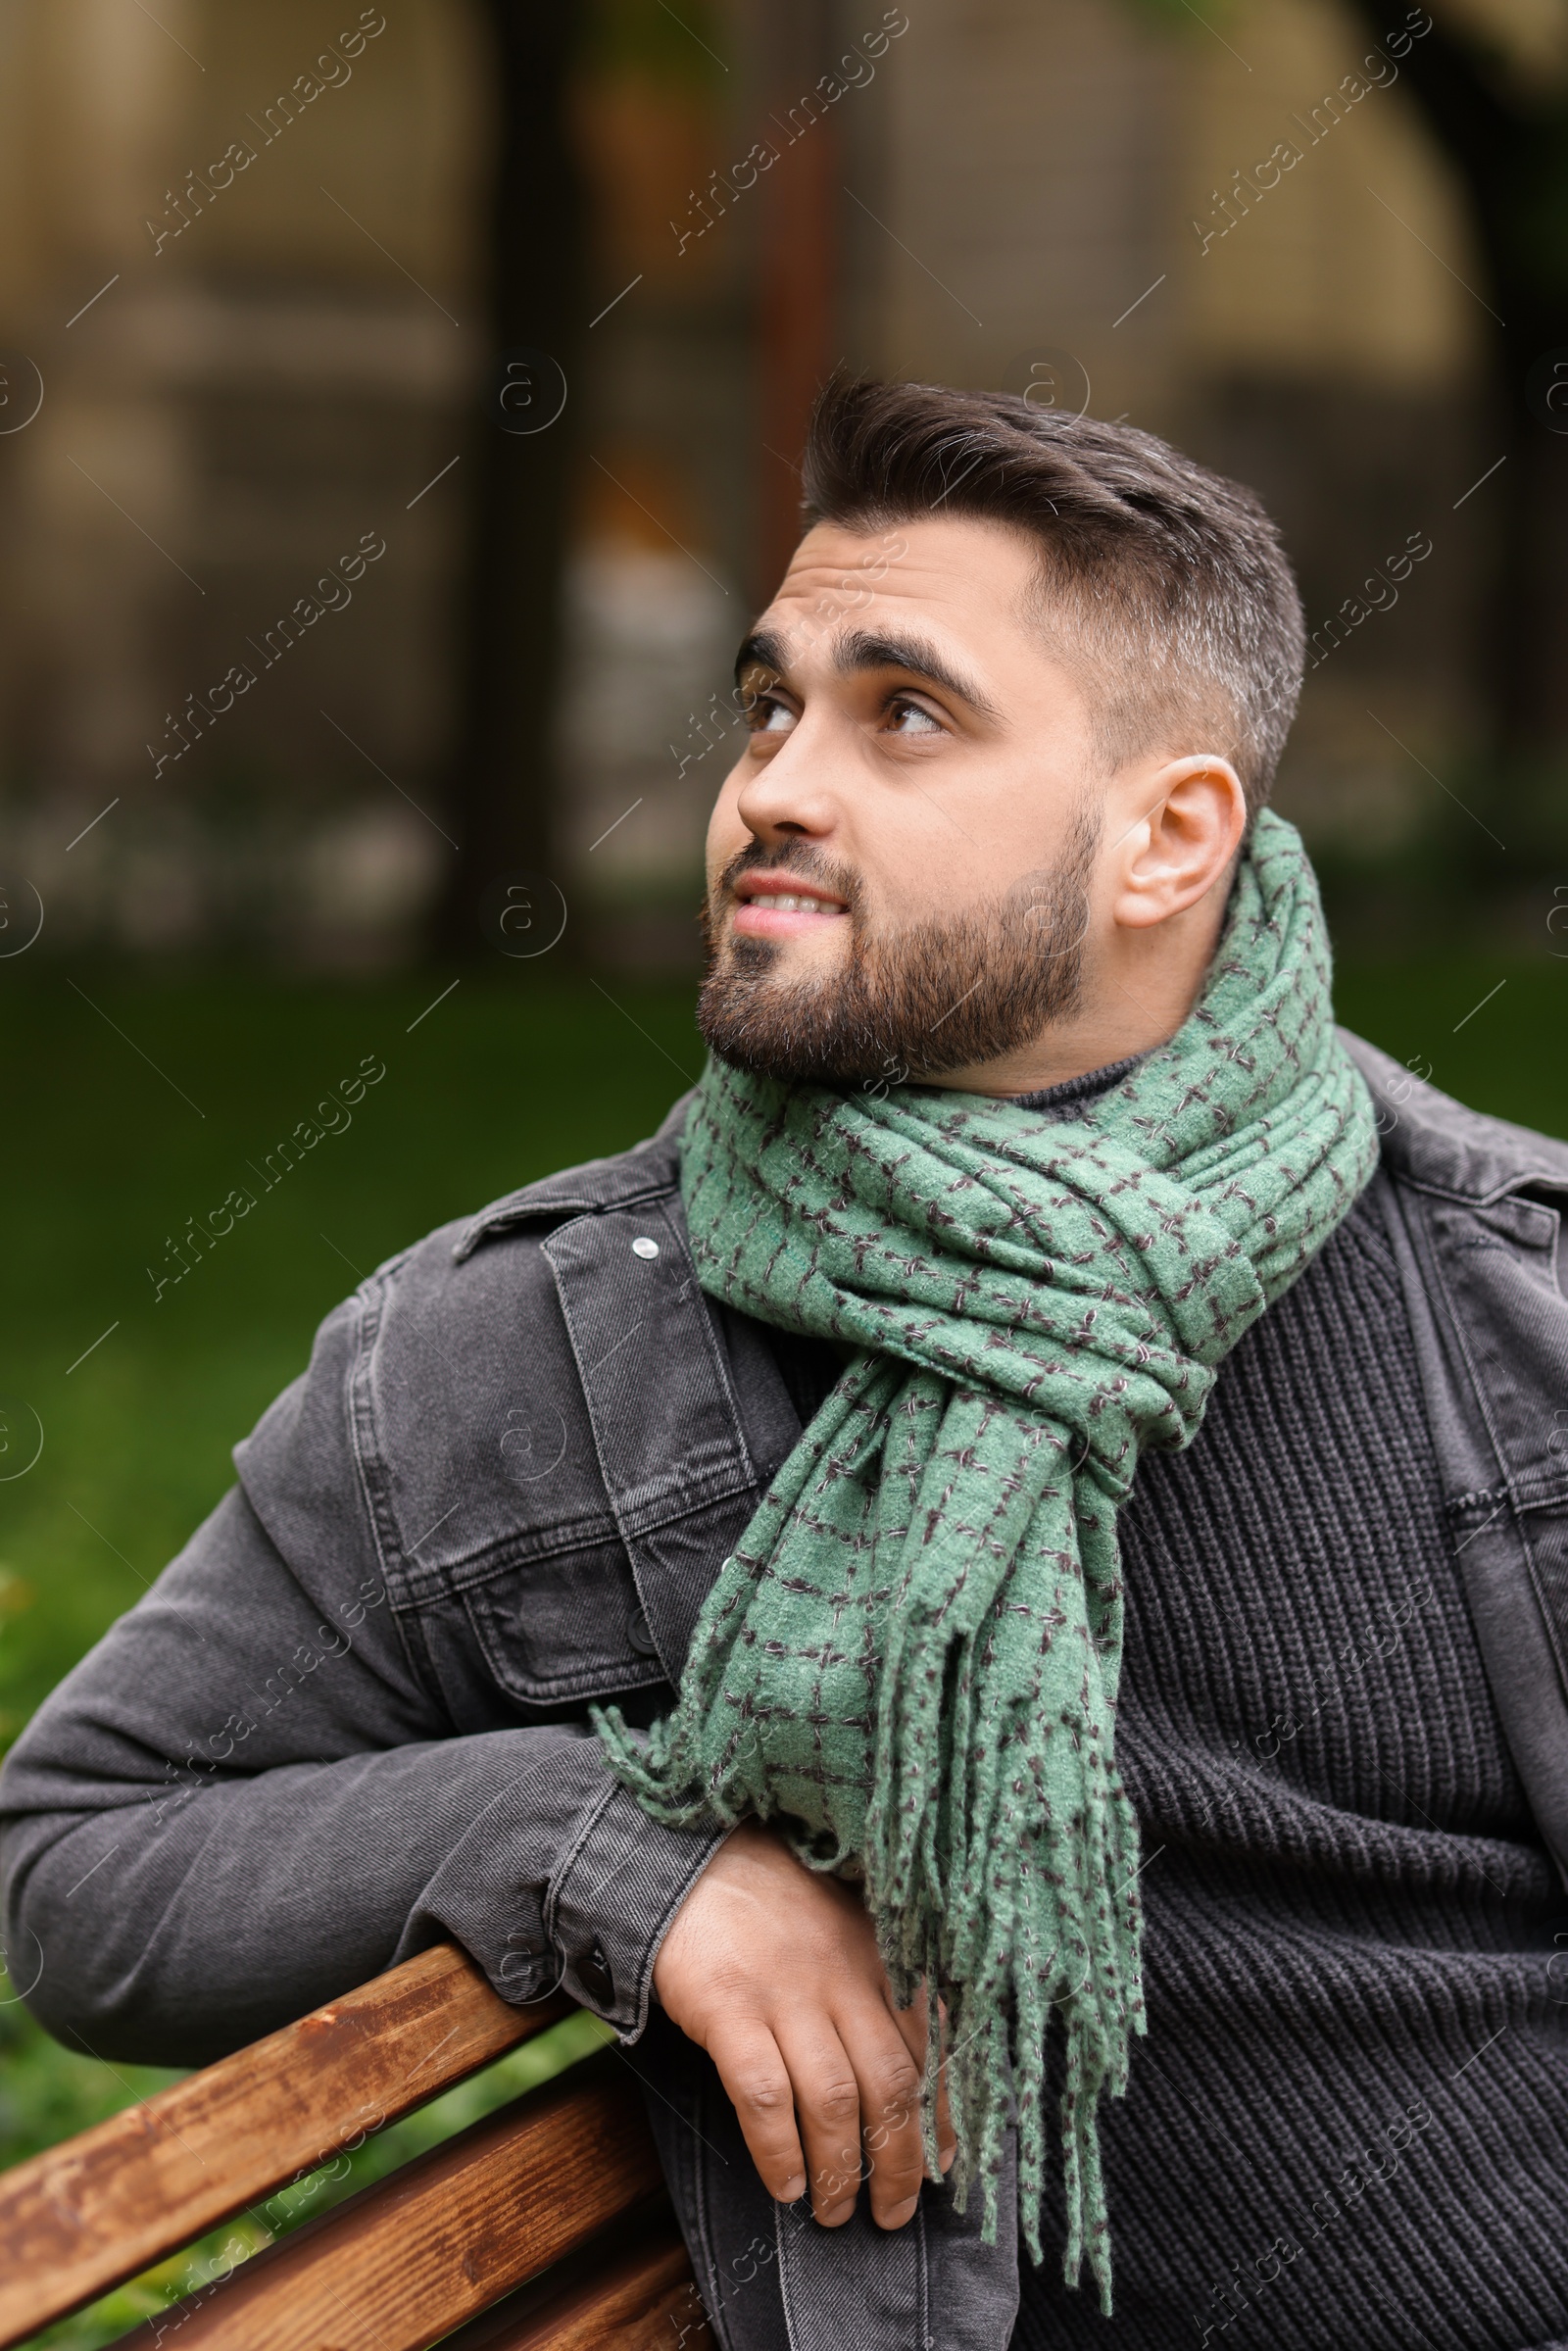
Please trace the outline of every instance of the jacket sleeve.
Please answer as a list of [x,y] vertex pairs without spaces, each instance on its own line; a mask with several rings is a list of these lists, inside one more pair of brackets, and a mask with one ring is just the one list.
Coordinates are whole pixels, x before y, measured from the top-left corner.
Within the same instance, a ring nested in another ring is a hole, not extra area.
[[311,2009],[443,1936],[463,1942],[502,1996],[522,2005],[561,1986],[634,2039],[646,2022],[653,1964],[665,1928],[720,1838],[658,1829],[609,1775],[597,1737],[575,1723],[457,1735],[413,1666],[389,1601],[355,1457],[347,1402],[353,1300],[322,1326],[308,1373],[280,1398],[238,1458],[242,1478],[151,1590],[56,1690],[23,1735],[0,1777],[0,1871],[7,1959],[15,1987],[49,2031],[95,2055],[155,2064],[201,2065]]

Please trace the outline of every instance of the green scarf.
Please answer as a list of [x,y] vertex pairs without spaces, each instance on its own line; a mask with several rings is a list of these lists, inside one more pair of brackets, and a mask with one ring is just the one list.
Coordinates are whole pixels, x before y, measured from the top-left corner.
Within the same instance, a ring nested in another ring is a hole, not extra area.
[[[1125,2089],[1131,2033],[1143,2033],[1137,1825],[1112,1758],[1123,1617],[1116,1520],[1145,1446],[1180,1449],[1196,1435],[1221,1359],[1335,1229],[1371,1174],[1378,1150],[1371,1098],[1332,1027],[1330,956],[1314,875],[1295,828],[1264,810],[1239,867],[1220,943],[1197,1006],[1172,1038],[1112,1088],[1061,1115],[931,1086],[874,1095],[755,1079],[710,1061],[684,1130],[682,1183],[698,1278],[707,1292],[754,1317],[858,1350],[779,1472],[705,1605],[673,1712],[640,1748],[616,1715],[597,1718],[617,1774],[657,1821],[678,1825],[773,1818],[809,1867],[858,1874],[899,2005],[924,1985],[945,2001],[958,2208],[979,2177],[990,2243],[1010,2103],[1017,2107],[1021,2225],[1036,2262],[1045,2179],[1044,2044],[1054,2011],[1066,2033],[1062,2127],[1068,2283],[1076,2283],[1085,2247],[1109,2315],[1109,2247],[1096,2123],[1098,2096]],[[937,2055],[934,2032],[924,2099],[928,2165]]]

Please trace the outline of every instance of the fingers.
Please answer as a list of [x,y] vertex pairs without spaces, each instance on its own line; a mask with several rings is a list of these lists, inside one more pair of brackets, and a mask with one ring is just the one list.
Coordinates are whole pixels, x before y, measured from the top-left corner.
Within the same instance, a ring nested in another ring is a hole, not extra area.
[[921,2109],[923,2038],[913,2050],[897,2018],[883,2002],[868,2003],[846,2023],[841,2022],[841,2033],[856,2075],[861,2123],[861,2142],[869,2175],[872,2217],[884,2229],[902,2228],[914,2214],[924,2171]]
[[951,2168],[956,2153],[956,2133],[950,2111],[945,2064],[939,2079],[936,2125],[939,2167],[945,2176]]
[[919,2065],[887,2008],[867,2000],[838,2030],[823,2010],[791,2020],[777,2037],[761,2025],[739,2023],[716,2035],[710,2048],[763,2185],[779,2202],[794,2202],[809,2189],[812,2216],[825,2227],[843,2226],[855,2209],[862,2178],[870,2177],[872,2217],[884,2228],[901,2228],[913,2216],[923,2174]]
[[808,2169],[813,2216],[826,2227],[837,2227],[848,2221],[854,2211],[861,2180],[861,2090],[856,2068],[830,2015],[821,2010],[790,2018],[779,2027],[781,2052],[794,2087],[798,2121]]
[[[655,1965],[655,1988],[671,2021],[710,2052],[733,2102],[751,2156],[769,2194],[788,2204],[809,2192],[814,2216],[830,2228],[849,2220],[863,2177],[869,2179],[872,2216],[884,2229],[904,2227],[916,2209],[923,2168],[920,2105],[926,2041],[926,2002],[897,2013],[871,1923],[855,1887],[802,1866],[775,1833],[759,1823],[742,1823],[712,1858],[671,1922]],[[944,2094],[938,2107],[937,2143],[944,2170],[953,2157],[954,2133]]]
[[807,2189],[806,2161],[796,2121],[796,2091],[778,2044],[769,2030],[755,2021],[740,2018],[714,2033],[708,2047],[736,2112],[750,2153],[767,2192],[783,2203],[795,2202]]
[[809,2173],[813,2214],[825,2227],[841,2226],[852,2214],[862,2178],[869,2180],[872,2217],[884,2229],[902,2228],[914,2214],[925,2170],[921,2105],[924,2032],[919,2020],[909,2029],[885,2000],[869,1995],[838,2002],[831,2018],[797,2011],[778,2033],[780,2052],[794,2086],[798,2119]]
[[[896,2024],[923,2080],[926,2051],[928,2006],[927,1995],[922,1990],[906,2010],[892,2010]],[[939,2071],[936,2118],[936,2134],[939,2164],[944,2174],[950,2169],[956,2151],[956,2135],[950,2112],[944,2048],[944,2061]],[[945,2003],[939,2003],[941,2030],[946,2043],[948,2017]]]

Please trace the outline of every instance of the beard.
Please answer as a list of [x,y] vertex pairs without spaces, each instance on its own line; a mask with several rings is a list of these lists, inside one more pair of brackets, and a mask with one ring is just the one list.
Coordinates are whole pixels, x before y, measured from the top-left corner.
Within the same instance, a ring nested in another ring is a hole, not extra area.
[[[985,1062],[1033,1043],[1049,1025],[1069,1015],[1081,1003],[1090,880],[1102,831],[1099,805],[1084,804],[1054,865],[1027,874],[1002,894],[955,915],[932,915],[896,928],[871,922],[858,876],[803,843],[770,851],[757,841],[730,861],[703,911],[708,969],[698,1005],[698,1026],[713,1054],[746,1073],[794,1082],[896,1085]],[[842,968],[791,979],[779,971],[784,943],[718,933],[716,913],[740,874],[757,871],[813,880],[845,901],[850,952]]]

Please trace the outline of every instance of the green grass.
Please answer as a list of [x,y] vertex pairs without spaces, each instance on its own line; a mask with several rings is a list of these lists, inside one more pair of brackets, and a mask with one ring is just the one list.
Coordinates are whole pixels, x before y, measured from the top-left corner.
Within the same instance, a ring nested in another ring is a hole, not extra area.
[[[359,1277],[418,1234],[550,1169],[618,1149],[650,1132],[702,1062],[688,994],[563,985],[528,973],[512,986],[464,982],[431,1011],[441,980],[302,988],[224,978],[149,984],[107,973],[77,975],[89,1004],[54,974],[7,974],[4,1019],[8,1142],[0,1183],[8,1251],[0,1384],[11,1451],[0,1455],[0,1723],[12,1737],[44,1694],[156,1575],[231,1482],[229,1448],[306,1360],[315,1325]],[[307,2217],[596,2044],[595,2021],[573,2019],[359,2150],[338,2180],[302,2182],[285,2214],[244,2218],[39,2339],[64,2351],[93,2351],[211,2275],[225,2246],[253,2251],[285,2222]],[[151,2069],[101,2065],[59,2048],[33,2025],[0,1980],[0,2166],[59,2141],[176,2078]],[[386,1065],[340,1134],[326,1136],[269,1192],[249,1170],[368,1054]],[[159,1298],[148,1273],[172,1270],[165,1245],[245,1183],[257,1206]],[[24,1475],[4,1476],[32,1453],[30,1413],[42,1424],[43,1451]]]
[[[229,1448],[306,1360],[315,1325],[357,1278],[420,1233],[546,1171],[646,1136],[702,1062],[688,994],[517,972],[493,983],[467,978],[430,1010],[442,980],[295,986],[231,976],[149,981],[111,971],[59,974],[16,966],[0,996],[8,1122],[0,1191],[7,1249],[0,1396],[8,1399],[0,1459],[0,1719],[12,1736],[46,1691],[157,1573],[230,1483]],[[1341,971],[1340,1016],[1477,1107],[1568,1134],[1568,961],[1466,956]],[[0,2164],[57,2141],[171,2078],[141,2069],[111,2069],[55,2048],[15,2003],[0,2006]],[[308,2213],[564,2061],[577,2021],[362,2149],[345,2180],[299,2194]],[[327,1136],[270,1192],[250,1170],[367,1054],[386,1064],[342,1134]],[[89,2351],[207,2274],[184,2257],[41,2340]],[[165,1245],[243,1183],[260,1196],[253,1211],[155,1301],[153,1273],[171,1271]],[[230,2236],[264,2242],[248,2224],[217,2234],[194,2257],[209,2262]],[[23,1475],[6,1474],[31,1453],[29,1410],[43,1427],[42,1454]]]
[[[485,988],[469,978],[428,1012],[440,980],[327,989],[218,980],[152,986],[86,974],[86,1001],[53,978],[3,999],[8,1132],[0,1203],[9,1235],[0,1396],[19,1400],[42,1421],[43,1454],[27,1473],[0,1483],[0,1602],[6,1610],[0,1703],[11,1732],[112,1619],[131,1603],[230,1483],[229,1448],[307,1359],[315,1325],[362,1275],[420,1233],[550,1169],[619,1148],[651,1131],[702,1061],[688,998],[543,982]],[[385,1063],[386,1076],[269,1192],[259,1174],[268,1154],[366,1054]],[[155,1301],[154,1279],[177,1265],[166,1248],[245,1184],[258,1204]],[[8,1460],[24,1462],[34,1422],[13,1407]]]

